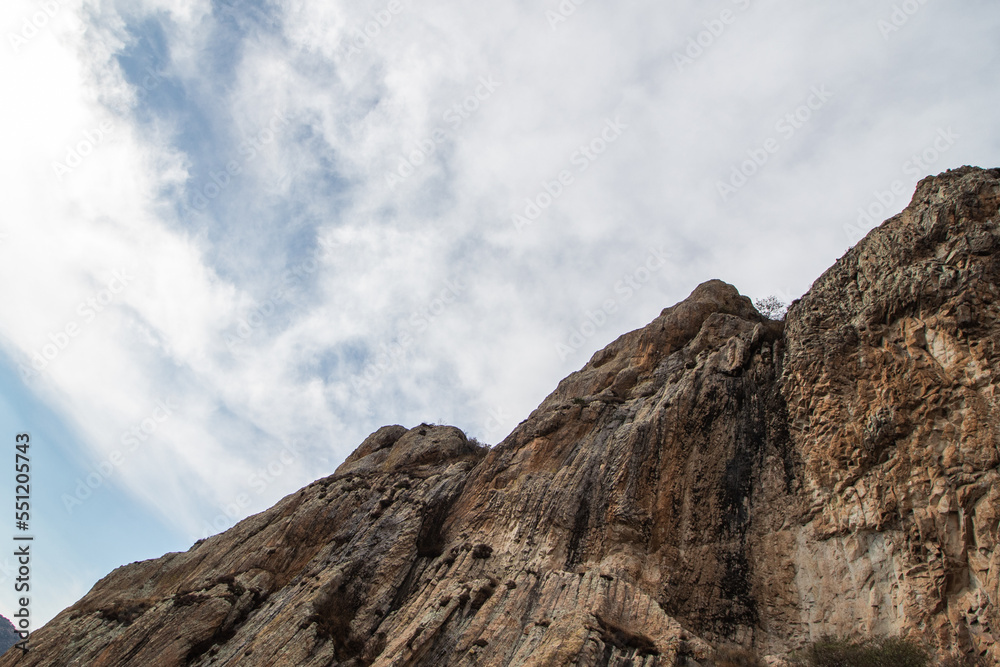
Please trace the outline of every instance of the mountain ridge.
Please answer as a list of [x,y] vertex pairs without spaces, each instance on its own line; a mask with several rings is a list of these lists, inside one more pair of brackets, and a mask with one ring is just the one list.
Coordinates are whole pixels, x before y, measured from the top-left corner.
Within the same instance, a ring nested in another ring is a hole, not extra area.
[[821,634],[906,635],[931,647],[938,656],[1000,658],[994,635],[1000,591],[1000,448],[1000,298],[1000,170],[965,167],[921,180],[907,209],[876,228],[821,275],[780,323],[763,317],[731,284],[709,280],[644,327],[620,336],[568,377],[495,448],[481,448],[453,426],[382,427],[371,435],[331,474],[287,496],[271,508],[182,552],[118,568],[31,637],[31,653],[0,658],[1,665],[563,665],[710,665],[714,648],[736,644],[767,654],[772,665]]

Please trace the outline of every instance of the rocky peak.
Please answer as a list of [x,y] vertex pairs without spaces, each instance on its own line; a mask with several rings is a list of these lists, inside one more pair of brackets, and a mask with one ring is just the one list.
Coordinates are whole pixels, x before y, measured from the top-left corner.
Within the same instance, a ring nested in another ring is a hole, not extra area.
[[335,475],[370,473],[388,473],[405,470],[417,470],[449,461],[476,459],[482,454],[482,448],[472,444],[461,430],[456,427],[423,424],[410,430],[398,425],[384,426],[366,438],[360,446],[336,470]]
[[488,451],[451,426],[383,427],[368,437],[335,473],[182,553],[119,568],[33,636],[31,654],[0,658],[1,665],[594,665],[708,665],[717,646],[736,644],[769,654],[771,663],[820,635],[910,635],[944,655],[1000,660],[996,638],[1000,592],[1000,477],[998,473],[1000,314],[997,302],[1000,171],[965,168],[921,181],[910,206],[854,246],[790,308],[785,323],[766,320],[732,285],[709,280],[642,329],[622,335],[564,381],[502,442]]
[[659,317],[646,327],[623,335],[602,350],[598,351],[583,368],[563,380],[555,391],[539,409],[544,409],[549,401],[558,401],[570,398],[603,395],[612,399],[623,398],[638,384],[652,379],[653,372],[664,358],[683,348],[707,328],[698,353],[717,341],[707,339],[716,334],[726,336],[729,332],[755,325],[765,325],[768,321],[758,313],[748,297],[740,295],[736,288],[719,280],[711,280],[698,286],[687,299],[662,311]]

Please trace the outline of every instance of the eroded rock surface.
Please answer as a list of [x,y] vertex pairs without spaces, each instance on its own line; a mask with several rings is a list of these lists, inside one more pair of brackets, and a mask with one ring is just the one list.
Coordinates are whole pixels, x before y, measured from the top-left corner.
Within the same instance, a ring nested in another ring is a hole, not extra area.
[[800,515],[805,525],[761,540],[787,577],[762,584],[786,591],[781,625],[789,640],[805,629],[811,634],[854,628],[880,634],[906,632],[956,652],[985,654],[1000,663],[996,640],[1000,574],[998,452],[1000,357],[1000,255],[996,252],[1000,235],[1000,171],[965,168],[921,181],[909,207],[871,233],[822,276],[788,314],[782,388],[787,400],[788,428],[803,465]]
[[709,665],[713,646],[738,643],[778,657],[823,634],[908,634],[946,653],[1000,658],[995,638],[1000,579],[997,384],[1000,371],[1000,214],[1000,171],[963,168],[921,181],[910,207],[872,232],[825,273],[780,323],[765,319],[732,285],[710,280],[642,329],[623,335],[568,378],[497,447],[480,449],[452,426],[382,427],[329,476],[188,551],[118,568],[31,638],[32,652],[0,658],[0,665]]

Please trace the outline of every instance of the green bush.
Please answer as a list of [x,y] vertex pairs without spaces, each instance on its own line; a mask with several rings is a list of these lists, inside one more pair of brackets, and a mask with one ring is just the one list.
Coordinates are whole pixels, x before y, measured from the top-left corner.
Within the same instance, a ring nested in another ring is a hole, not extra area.
[[468,442],[478,449],[490,449],[490,445],[481,441],[475,437],[468,437]]
[[826,636],[818,640],[805,650],[799,659],[799,664],[811,667],[925,667],[930,664],[928,653],[918,644],[910,640],[898,637],[871,639],[855,642],[846,639]]

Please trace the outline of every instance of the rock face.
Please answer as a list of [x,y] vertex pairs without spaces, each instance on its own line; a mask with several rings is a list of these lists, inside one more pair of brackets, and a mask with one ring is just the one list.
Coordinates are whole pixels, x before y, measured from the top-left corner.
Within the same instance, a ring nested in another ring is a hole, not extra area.
[[921,181],[910,206],[850,250],[790,308],[785,323],[766,320],[735,288],[719,281],[707,282],[644,328],[621,336],[568,378],[497,447],[481,449],[452,426],[384,427],[370,436],[335,472],[232,528],[181,553],[118,568],[31,638],[31,653],[0,658],[0,665],[382,665],[710,665],[713,647],[735,643],[778,657],[823,634],[906,634],[953,656],[980,655],[999,663],[1000,499],[998,435],[1000,367],[1000,171],[963,168]]
[[1000,663],[998,647],[1000,584],[998,451],[1000,360],[1000,243],[1000,171],[963,168],[920,183],[909,207],[871,233],[824,274],[787,317],[782,392],[787,402],[788,429],[802,465],[797,509],[786,515],[802,524],[760,539],[776,571],[766,586],[791,602],[775,620],[786,628],[771,635],[789,641],[802,631],[859,629],[875,633],[906,631],[958,652],[984,653]]

